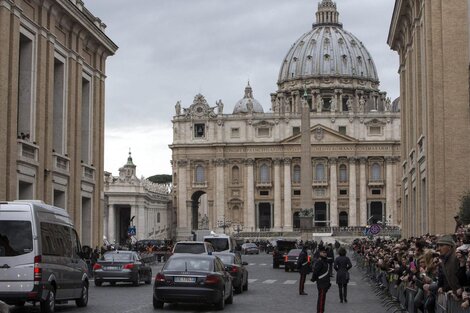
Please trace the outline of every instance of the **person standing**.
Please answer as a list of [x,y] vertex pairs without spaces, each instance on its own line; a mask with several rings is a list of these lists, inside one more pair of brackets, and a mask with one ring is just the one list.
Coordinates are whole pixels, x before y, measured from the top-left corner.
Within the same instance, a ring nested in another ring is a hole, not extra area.
[[343,247],[339,247],[338,252],[339,256],[335,259],[334,264],[334,268],[337,273],[336,278],[336,282],[339,288],[339,292],[340,302],[343,303],[343,301],[347,303],[347,285],[349,281],[349,271],[352,267],[352,264],[350,260],[346,255],[346,251]]
[[297,262],[297,266],[300,274],[299,287],[299,295],[306,295],[308,294],[304,292],[304,286],[306,278],[306,277],[310,272],[311,267],[310,262],[310,258],[308,254],[307,246],[305,244],[303,247],[302,245],[302,250],[299,255]]
[[327,260],[329,267],[329,273],[330,277],[333,277],[333,271],[334,255],[333,246],[330,242],[327,246],[326,250],[327,252]]
[[325,313],[326,298],[326,294],[330,287],[331,287],[329,271],[329,265],[327,261],[327,253],[325,247],[319,246],[318,250],[319,252],[319,259],[315,262],[313,270],[312,275],[311,281],[317,283],[318,294],[317,303],[317,313]]

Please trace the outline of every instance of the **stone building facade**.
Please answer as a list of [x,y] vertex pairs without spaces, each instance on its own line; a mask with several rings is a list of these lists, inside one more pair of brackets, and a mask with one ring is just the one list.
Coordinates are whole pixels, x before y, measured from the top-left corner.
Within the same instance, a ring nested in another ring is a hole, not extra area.
[[314,215],[314,227],[361,226],[380,221],[392,225],[400,225],[400,124],[399,101],[392,102],[379,87],[379,80],[372,57],[359,39],[344,29],[340,22],[336,4],[329,0],[323,0],[319,3],[313,28],[298,39],[282,61],[277,84],[279,89],[272,94],[269,113],[254,97],[252,88],[248,82],[243,98],[235,104],[232,114],[223,113],[224,105],[221,100],[211,107],[201,94],[196,95],[192,104],[185,108],[177,101],[173,122],[172,163],[174,188],[173,199],[177,222],[177,239],[185,239],[201,224],[201,208],[207,211],[208,228],[228,232],[269,230],[280,231],[292,231],[298,228],[301,210],[310,210]]
[[401,193],[403,212],[403,236],[420,235],[426,233],[453,233],[455,225],[454,217],[458,211],[460,197],[470,189],[470,113],[469,98],[470,30],[470,9],[469,2],[465,0],[448,1],[444,0],[419,0],[396,1],[387,44],[400,55],[400,97],[402,105],[401,118],[402,122],[401,139],[401,172],[402,188]]
[[107,57],[114,54],[118,47],[104,33],[105,25],[85,8],[82,0],[0,0],[0,147],[0,200],[37,199],[67,209],[75,224],[84,245],[100,244],[102,235],[104,129],[105,93],[105,66]]
[[172,231],[174,228],[171,211],[171,207],[170,187],[166,185],[156,184],[142,177],[141,179],[136,177],[136,167],[129,152],[127,163],[119,170],[119,176],[113,177],[111,173],[105,172],[105,181],[104,188],[105,202],[103,232],[109,242],[112,243],[125,244],[130,237],[128,235],[128,227],[132,225],[136,227],[136,235],[132,237],[134,240],[149,239],[167,239],[175,237]]

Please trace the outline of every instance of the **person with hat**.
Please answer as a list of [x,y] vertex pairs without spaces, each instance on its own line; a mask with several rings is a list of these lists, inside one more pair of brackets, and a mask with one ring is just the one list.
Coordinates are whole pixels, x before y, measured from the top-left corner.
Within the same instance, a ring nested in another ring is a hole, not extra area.
[[455,215],[454,218],[456,224],[454,233],[458,233],[463,226],[463,224],[461,220],[460,219],[459,215]]
[[317,313],[325,313],[326,298],[326,294],[330,287],[331,287],[329,271],[329,265],[327,261],[327,253],[326,249],[323,245],[318,247],[319,257],[317,261],[315,262],[313,270],[312,275],[311,281],[317,283],[318,296],[317,301]]
[[306,276],[310,273],[311,269],[310,258],[308,254],[307,246],[303,244],[302,249],[302,250],[299,255],[297,262],[298,269],[300,274],[299,287],[299,295],[308,295],[308,294],[304,292],[304,286],[306,278]]
[[466,278],[465,270],[466,272],[465,263],[461,264],[455,253],[455,241],[451,235],[443,235],[438,239],[437,244],[437,250],[439,251],[441,260],[441,271],[439,271],[438,280],[438,292],[441,293],[453,290],[452,291],[456,294],[459,289],[461,289],[462,285],[465,284]]

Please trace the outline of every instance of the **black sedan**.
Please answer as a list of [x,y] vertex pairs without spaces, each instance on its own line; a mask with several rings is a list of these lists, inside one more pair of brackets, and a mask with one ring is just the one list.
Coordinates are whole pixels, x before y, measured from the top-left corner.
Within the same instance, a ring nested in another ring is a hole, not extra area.
[[[284,261],[285,267],[285,271],[288,272],[289,270],[292,271],[298,270],[297,263],[298,258],[302,249],[291,249],[287,254]],[[311,258],[311,254],[309,249],[308,254],[308,260],[310,263]]]
[[248,290],[248,272],[245,266],[249,264],[247,262],[243,262],[241,258],[238,254],[232,253],[213,253],[220,258],[232,276],[232,280],[233,286],[235,293],[242,293],[242,291]]
[[115,250],[117,251],[112,251],[106,252],[100,260],[93,266],[94,281],[96,286],[101,286],[103,282],[108,282],[113,285],[117,282],[131,282],[137,287],[142,280],[147,284],[150,284],[152,279],[152,271],[150,267],[144,263],[142,261],[137,253],[133,251]]
[[223,263],[220,258],[214,255],[182,254],[173,254],[165,264],[160,272],[156,275],[153,296],[153,305],[155,309],[162,309],[165,303],[199,303],[214,304],[218,310],[223,310],[226,304],[233,304],[233,295],[232,278],[229,272],[227,272]]

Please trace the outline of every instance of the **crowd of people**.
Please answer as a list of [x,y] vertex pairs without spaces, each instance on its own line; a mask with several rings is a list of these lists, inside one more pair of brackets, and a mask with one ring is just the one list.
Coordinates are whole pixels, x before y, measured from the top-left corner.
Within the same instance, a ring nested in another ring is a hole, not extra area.
[[468,256],[470,245],[470,232],[465,231],[462,225],[458,224],[456,231],[453,235],[435,235],[427,234],[419,237],[397,240],[369,240],[365,239],[355,240],[352,247],[357,254],[363,258],[370,268],[374,269],[378,286],[385,289],[392,284],[392,288],[405,287],[400,290],[411,289],[415,291],[413,302],[415,308],[431,313],[435,311],[437,295],[445,293],[456,300],[461,301],[461,309],[470,308],[470,260]]

